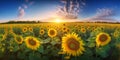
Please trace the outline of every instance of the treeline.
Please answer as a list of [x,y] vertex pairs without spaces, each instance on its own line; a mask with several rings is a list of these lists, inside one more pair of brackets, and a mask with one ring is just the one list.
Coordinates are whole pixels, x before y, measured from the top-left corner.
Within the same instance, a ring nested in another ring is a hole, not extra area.
[[40,21],[9,21],[4,23],[9,24],[10,24],[17,23],[15,24],[22,23],[40,23]]

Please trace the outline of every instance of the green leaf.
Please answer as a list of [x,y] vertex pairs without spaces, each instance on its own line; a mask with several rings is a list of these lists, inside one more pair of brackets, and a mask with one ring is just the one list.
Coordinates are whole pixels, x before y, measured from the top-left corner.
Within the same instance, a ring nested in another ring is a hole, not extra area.
[[95,47],[95,43],[91,43],[87,46],[91,48],[94,47]]
[[110,46],[108,44],[107,46],[99,47],[101,48],[96,48],[96,54],[100,55],[103,59],[104,58],[107,57],[110,49]]
[[86,50],[84,53],[85,56],[92,56],[93,54],[92,50],[91,50],[88,48],[84,49]]
[[23,59],[25,58],[25,53],[21,52],[19,52],[17,56],[18,58]]
[[45,43],[49,43],[50,42],[50,38],[48,38],[42,41]]
[[44,53],[44,48],[45,47],[41,46],[38,48],[38,52],[43,53]]
[[54,47],[55,44],[57,44],[57,42],[52,40],[51,43]]
[[49,60],[48,57],[44,56],[43,56],[41,60]]
[[15,46],[13,50],[13,52],[15,52],[19,50],[19,47],[17,46]]
[[32,51],[28,48],[27,47],[24,51],[24,53],[25,53]]
[[29,60],[41,60],[41,55],[37,53],[30,53],[29,56]]

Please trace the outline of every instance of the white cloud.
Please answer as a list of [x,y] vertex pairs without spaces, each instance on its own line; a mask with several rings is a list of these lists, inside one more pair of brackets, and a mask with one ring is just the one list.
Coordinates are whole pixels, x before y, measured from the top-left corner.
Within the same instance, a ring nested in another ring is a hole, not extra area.
[[82,7],[86,5],[84,1],[82,0],[78,1],[80,0],[74,0],[76,1],[70,0],[61,0],[62,4],[62,6],[58,7],[58,12],[57,13],[60,18],[72,19],[76,19],[78,17],[79,13],[80,12]]
[[27,9],[29,5],[30,7],[33,3],[34,5],[34,1],[27,0],[23,0],[25,1],[25,3],[18,7],[18,13],[17,18],[19,19],[23,19],[23,18],[25,15],[25,9]]
[[25,14],[24,8],[23,8],[20,6],[19,5],[18,12],[18,18],[23,18],[23,17]]
[[104,8],[101,9],[99,8],[94,16],[86,18],[85,20],[90,21],[108,21],[106,22],[113,21],[117,21],[113,18],[112,18],[115,14],[112,9]]

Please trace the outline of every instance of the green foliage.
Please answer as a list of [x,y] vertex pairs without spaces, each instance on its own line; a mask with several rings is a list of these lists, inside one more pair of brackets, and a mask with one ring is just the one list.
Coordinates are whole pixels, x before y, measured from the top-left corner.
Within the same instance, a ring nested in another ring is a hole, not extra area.
[[15,34],[20,35],[22,34],[22,29],[19,27],[13,27],[12,29]]

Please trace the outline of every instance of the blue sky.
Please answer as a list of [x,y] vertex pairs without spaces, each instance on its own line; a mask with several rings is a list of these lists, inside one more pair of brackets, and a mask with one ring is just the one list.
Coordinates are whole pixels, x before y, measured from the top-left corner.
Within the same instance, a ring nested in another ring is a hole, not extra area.
[[[15,20],[19,19],[22,20],[38,20],[43,19],[47,18],[46,19],[54,16],[58,6],[62,4],[61,3],[60,0],[0,0],[0,21]],[[82,20],[87,19],[99,19],[103,18],[101,19],[105,18],[104,20],[112,19],[115,20],[120,21],[120,0],[84,0],[85,5],[80,8],[80,12],[78,14],[78,19]]]

